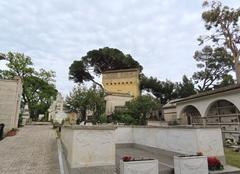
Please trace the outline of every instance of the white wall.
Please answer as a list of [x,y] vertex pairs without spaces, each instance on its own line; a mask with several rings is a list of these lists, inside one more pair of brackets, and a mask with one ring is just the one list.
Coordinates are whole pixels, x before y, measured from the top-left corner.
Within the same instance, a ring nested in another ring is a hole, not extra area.
[[199,152],[203,152],[202,153],[207,155],[208,156],[224,156],[224,151],[223,147],[222,134],[220,129],[197,129],[196,131],[197,143],[198,147],[197,148]]
[[74,159],[72,159],[73,153],[73,130],[71,129],[65,129],[63,128],[61,132],[61,140],[63,144],[65,149],[63,149],[67,151],[66,157],[68,159],[66,160],[70,162]]
[[175,152],[187,154],[194,154],[196,153],[197,145],[196,134],[195,129],[185,129],[165,128],[134,128],[134,143],[147,146],[153,147]]
[[[186,128],[154,127],[155,128],[147,127],[133,127],[131,132],[130,128],[118,127],[116,131],[116,143],[120,144],[123,143],[133,143],[152,147],[159,148],[164,150],[176,152],[186,154],[196,154],[197,152],[201,152],[205,155],[210,156],[224,156],[221,130],[217,128],[216,129],[210,128],[199,129],[195,128]],[[130,139],[129,133],[133,136],[133,140]]]
[[201,152],[207,156],[216,156],[223,157],[224,155],[223,147],[221,130],[217,128],[187,128],[159,127],[137,126],[117,127],[117,129],[111,128],[106,129],[104,126],[74,126],[72,127],[62,128],[61,138],[63,143],[67,150],[68,155],[67,158],[71,168],[99,166],[115,165],[115,144],[122,144],[133,143],[146,146],[157,148],[168,151],[186,154],[196,154],[197,152]]
[[131,126],[127,127],[128,126],[124,127],[126,126],[122,126],[118,127],[115,131],[115,136],[117,145],[118,144],[123,144],[134,143],[133,134],[133,128]]
[[[102,166],[111,165],[115,165],[115,138],[114,129],[97,129],[92,126],[92,128],[86,128],[88,129],[83,128],[79,129],[65,128],[62,129],[62,136],[61,134],[63,144],[64,144],[67,149],[68,156],[67,159],[69,163],[71,168],[89,167]],[[69,137],[72,137],[72,140],[69,140]]]

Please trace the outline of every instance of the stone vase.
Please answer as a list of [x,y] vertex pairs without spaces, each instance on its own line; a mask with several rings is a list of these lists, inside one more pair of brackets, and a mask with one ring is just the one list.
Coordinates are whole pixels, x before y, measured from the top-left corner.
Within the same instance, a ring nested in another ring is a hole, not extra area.
[[131,161],[125,162],[122,160],[120,160],[120,174],[152,174],[158,174],[158,160],[154,160],[154,159],[152,160],[147,160]]
[[207,157],[205,156],[174,156],[174,173],[177,174],[208,174],[208,166]]

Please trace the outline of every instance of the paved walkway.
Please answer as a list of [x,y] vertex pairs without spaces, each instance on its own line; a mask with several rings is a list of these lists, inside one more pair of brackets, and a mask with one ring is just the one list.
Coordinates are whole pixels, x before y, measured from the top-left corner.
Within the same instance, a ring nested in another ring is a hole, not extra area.
[[0,174],[58,174],[60,173],[59,169],[57,149],[55,134],[54,130],[52,130],[50,125],[34,125],[30,126],[26,126],[20,129],[17,135],[13,137],[8,137],[0,141]]

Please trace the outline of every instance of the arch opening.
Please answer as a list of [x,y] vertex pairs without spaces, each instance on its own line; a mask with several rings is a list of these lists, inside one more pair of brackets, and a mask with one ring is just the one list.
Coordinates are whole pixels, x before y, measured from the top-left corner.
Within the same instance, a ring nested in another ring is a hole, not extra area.
[[196,107],[192,105],[189,105],[185,107],[182,111],[180,115],[180,124],[183,125],[191,125],[201,122],[201,115],[197,108]]
[[230,138],[234,140],[237,140],[240,136],[240,126],[239,128],[240,120],[240,112],[238,108],[231,102],[227,100],[221,99],[223,100],[218,100],[212,103],[209,107],[206,113],[206,125],[211,126],[217,126],[221,128],[224,136],[226,140],[226,138]]
[[225,115],[229,115],[238,114],[240,113],[237,107],[231,102],[227,100],[221,99],[223,100],[218,100],[212,103],[209,107],[206,116],[207,114],[207,118],[208,117],[219,115],[221,116]]

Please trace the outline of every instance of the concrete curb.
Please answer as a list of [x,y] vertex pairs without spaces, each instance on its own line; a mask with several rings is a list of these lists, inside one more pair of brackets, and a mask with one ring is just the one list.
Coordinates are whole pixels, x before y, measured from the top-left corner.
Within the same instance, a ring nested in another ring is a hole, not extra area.
[[32,120],[31,124],[26,124],[29,125],[52,125],[52,123],[50,122],[39,122],[35,121],[37,122],[33,121]]
[[62,146],[61,141],[58,137],[56,140],[57,140],[58,155],[59,163],[60,170],[60,174],[69,174],[68,168],[66,163],[65,156],[64,157]]

